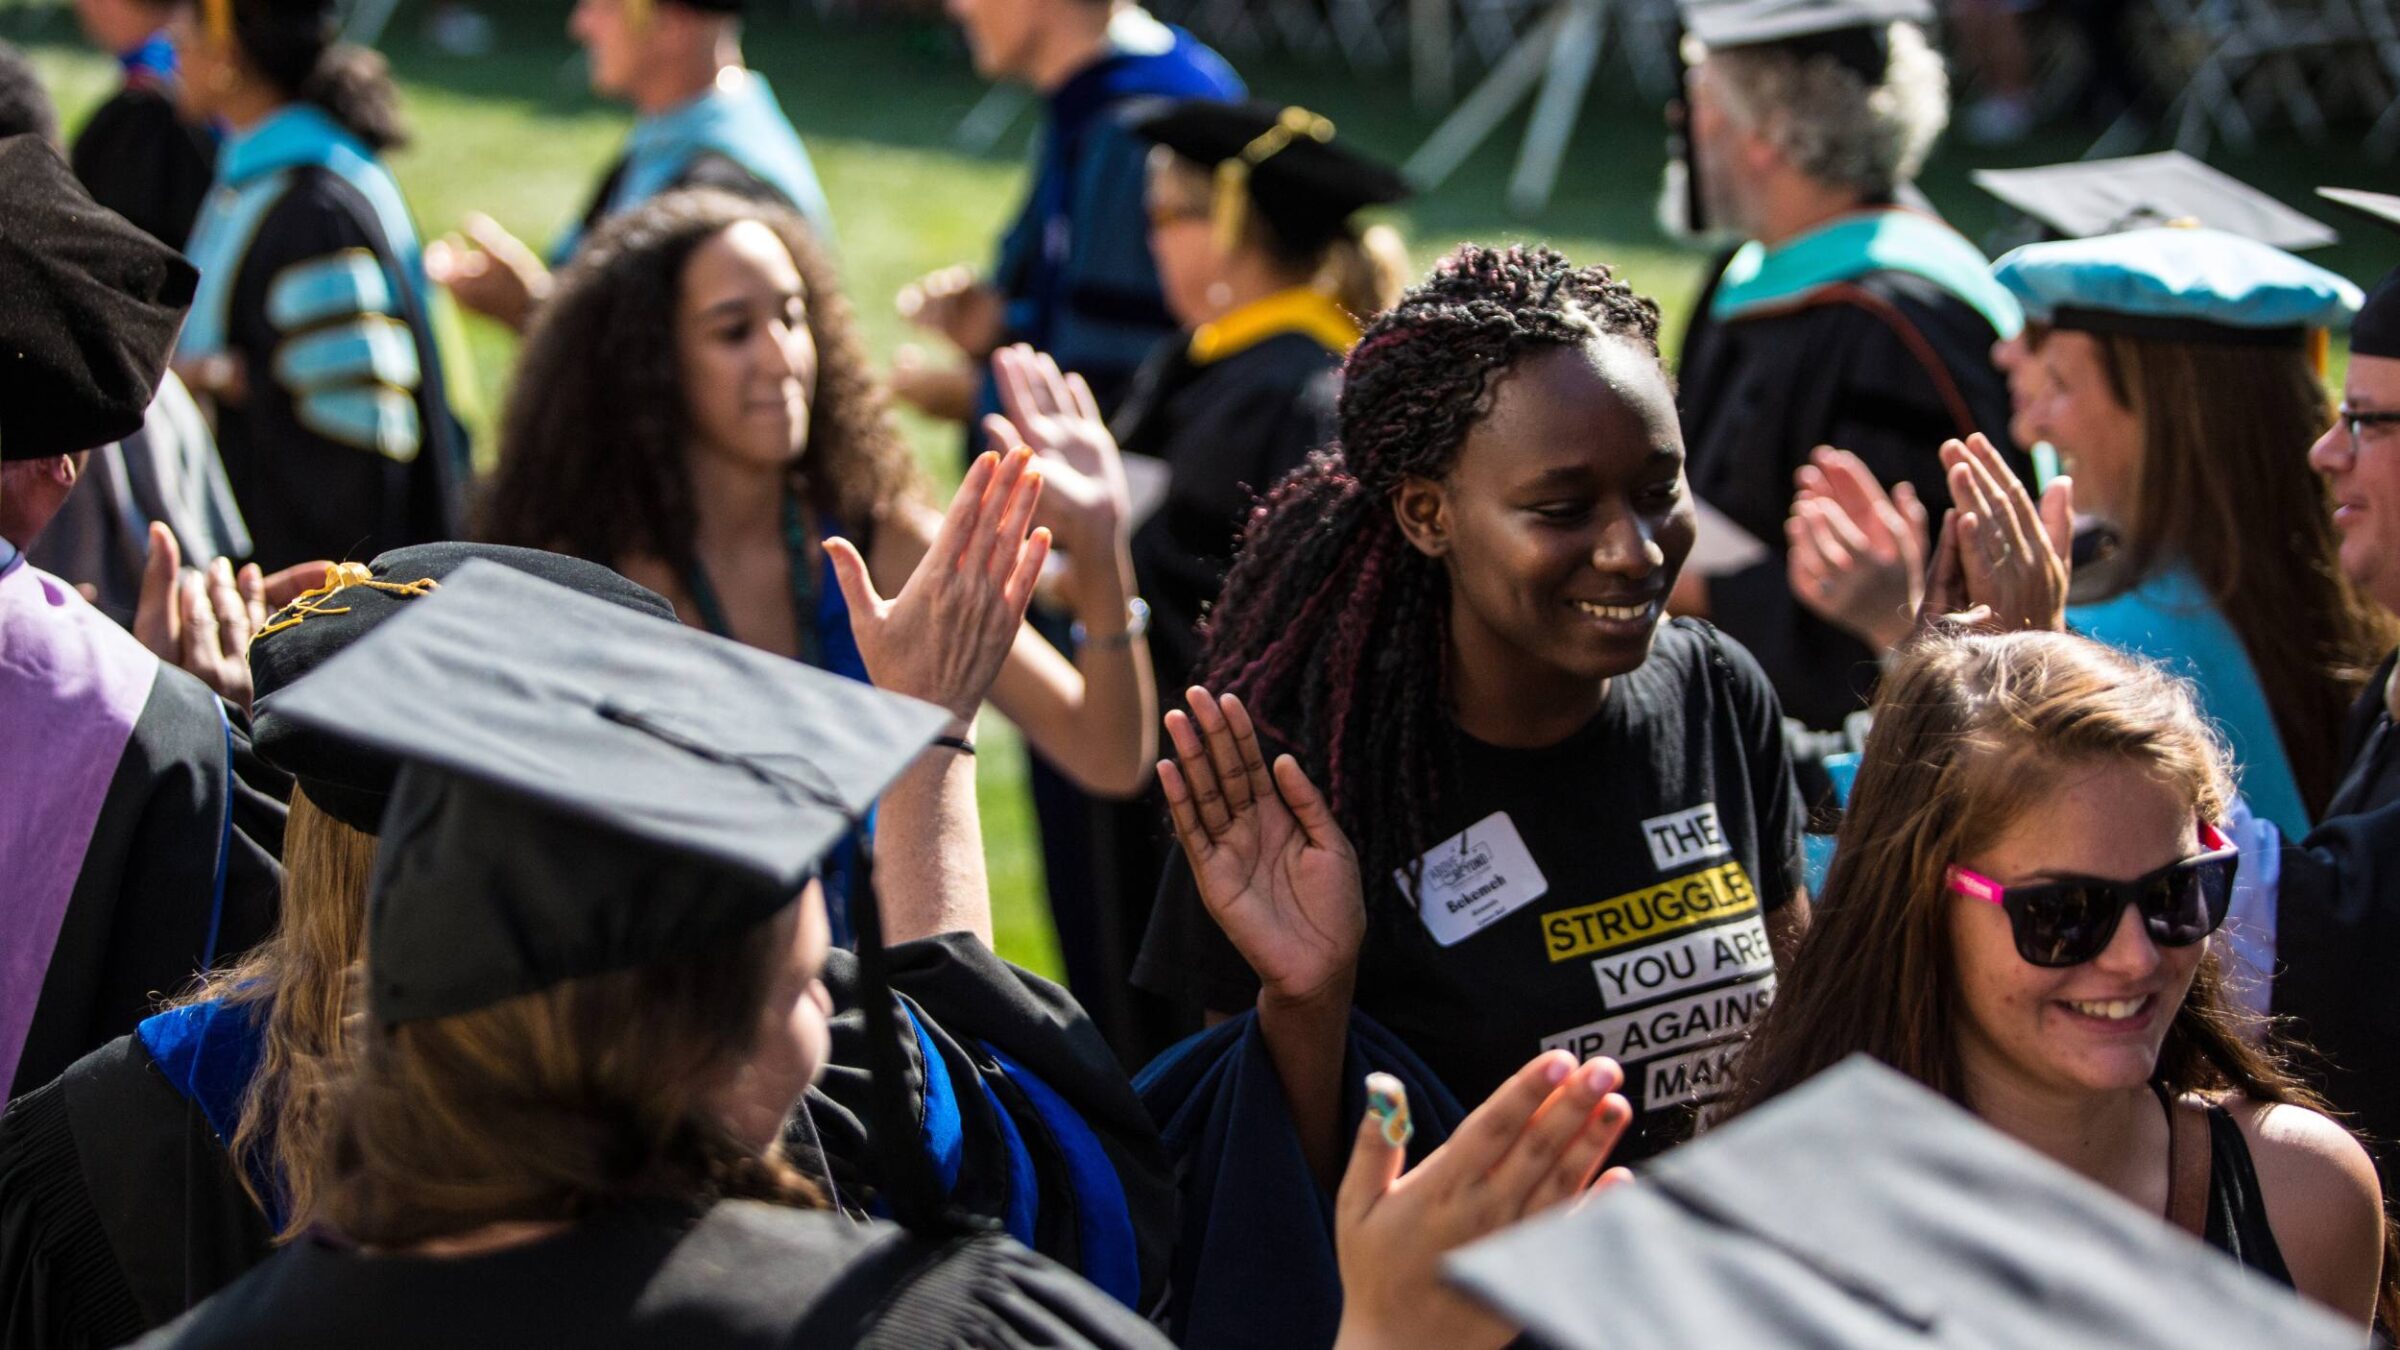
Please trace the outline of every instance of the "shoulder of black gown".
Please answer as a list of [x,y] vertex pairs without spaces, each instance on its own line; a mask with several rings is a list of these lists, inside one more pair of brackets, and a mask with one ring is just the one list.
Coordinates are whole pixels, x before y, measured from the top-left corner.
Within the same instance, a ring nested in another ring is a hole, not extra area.
[[[1154,1127],[1089,1015],[1061,987],[1009,965],[967,934],[949,934],[896,946],[890,953],[892,983],[900,1001],[919,1142],[953,1208],[999,1222],[1020,1242],[1076,1272],[1130,1307],[1149,1307],[1162,1288],[1174,1211],[1173,1190]],[[871,1114],[865,1024],[853,954],[835,952],[824,976],[836,1005],[829,1067],[787,1140],[802,1155],[822,1146],[824,1166],[846,1203],[877,1202],[879,1183],[865,1125]]]
[[2400,956],[2400,801],[2367,812],[2326,819],[2299,843],[2286,843],[2279,858],[2271,1003],[2279,1034],[2306,1047],[2295,1063],[2371,1143],[2389,1196],[2400,1184],[2400,1054],[2400,1013],[2390,996],[2388,973]]
[[[1181,1210],[1169,1299],[1159,1318],[1174,1343],[1193,1346],[1319,1347],[1334,1342],[1343,1296],[1333,1240],[1331,1201],[1310,1168],[1254,1011],[1246,1012],[1171,1047],[1138,1075],[1137,1090],[1159,1125],[1180,1188]],[[1365,1110],[1363,1079],[1368,1072],[1392,1073],[1406,1087],[1414,1131],[1408,1150],[1412,1166],[1445,1141],[1464,1119],[1463,1109],[1436,1075],[1392,1033],[1364,1014],[1352,1011],[1340,1119],[1357,1120]]]
[[185,989],[210,961],[230,959],[265,938],[279,914],[281,868],[275,853],[245,833],[234,807],[237,791],[229,773],[230,726],[220,700],[189,673],[162,664],[108,786],[43,982],[11,1092],[21,1092],[54,1078],[81,1056],[130,1031],[165,998]]
[[359,1256],[312,1241],[298,1242],[183,1319],[139,1343],[144,1346],[213,1347],[340,1344],[347,1350],[438,1344],[450,1347],[586,1344],[689,1347],[693,1350],[815,1350],[820,1347],[984,1346],[1147,1350],[1164,1344],[1145,1323],[1066,1272],[993,1235],[944,1243],[920,1239],[885,1224],[737,1201],[718,1204],[695,1223],[625,1215],[589,1221],[558,1238],[483,1256],[450,1260]]
[[148,85],[131,85],[121,88],[97,108],[76,138],[71,154],[72,169],[95,199],[170,246],[183,249],[212,181],[217,150],[213,134],[184,122],[168,92]]
[[2400,650],[2386,656],[2376,667],[2345,716],[2341,740],[2341,761],[2346,769],[2354,767],[2387,710],[2386,687],[2400,663]]
[[17,1100],[0,1119],[0,1287],[9,1290],[4,1342],[16,1346],[114,1345],[175,1317],[265,1258],[270,1248],[266,1221],[244,1192],[225,1154],[195,1107],[168,1083],[137,1036],[118,1039],[76,1062],[62,1077]]

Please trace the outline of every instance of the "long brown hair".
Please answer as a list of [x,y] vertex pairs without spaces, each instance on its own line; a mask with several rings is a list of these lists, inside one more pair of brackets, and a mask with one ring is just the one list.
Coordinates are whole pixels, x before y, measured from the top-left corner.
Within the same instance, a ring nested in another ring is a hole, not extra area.
[[773,1150],[763,1156],[744,1146],[707,1105],[707,1093],[739,1068],[756,1047],[761,1012],[799,913],[795,904],[764,923],[693,951],[629,970],[578,979],[463,1014],[388,1027],[367,1027],[351,1073],[332,1092],[333,1173],[324,1191],[324,1216],[346,1236],[373,1247],[403,1247],[505,1221],[577,1221],[629,1202],[697,1206],[715,1198],[749,1198],[811,1208],[822,1204],[817,1191]]
[[805,451],[793,465],[793,482],[812,507],[865,538],[890,512],[920,494],[918,471],[889,414],[886,392],[873,374],[835,272],[796,213],[718,190],[672,192],[609,220],[584,245],[536,316],[521,353],[502,420],[499,464],[479,513],[478,534],[485,541],[548,549],[613,566],[645,556],[681,569],[692,564],[696,518],[685,460],[689,419],[674,328],[687,264],[700,246],[740,222],[764,223],[782,240],[802,277],[819,366]]
[[[1930,635],[1908,649],[1878,685],[1874,719],[1823,894],[1774,1002],[1743,1049],[1735,1088],[1712,1118],[1722,1120],[1763,1104],[1853,1053],[1865,1052],[1968,1108],[1945,869],[1987,847],[2072,766],[2100,762],[2134,765],[2187,798],[2196,816],[2218,820],[2233,797],[2227,754],[2185,684],[2140,660],[2078,636],[2031,633]],[[2151,1078],[2170,1094],[2229,1095],[2331,1113],[2327,1102],[2297,1078],[2279,1049],[2248,1037],[2256,1025],[2231,1004],[2213,942],[2168,1030]],[[2400,1314],[2400,1234],[2386,1221],[2377,1313],[2386,1327]]]
[[2400,630],[2342,575],[2326,483],[2307,464],[2305,450],[2334,418],[2329,395],[2312,353],[2107,334],[2093,334],[2110,392],[2143,426],[2143,444],[2121,519],[2118,551],[2096,567],[2078,593],[2116,594],[2170,565],[2188,566],[2235,632],[2258,675],[2304,803],[2313,817],[2324,809],[2341,774],[2339,735],[2345,712]]
[[[284,838],[285,877],[280,918],[273,934],[233,966],[211,974],[189,999],[249,1008],[263,1022],[261,1058],[244,1095],[229,1151],[245,1189],[263,1211],[286,1217],[277,1239],[288,1240],[306,1229],[315,1217],[325,1171],[327,1136],[323,1085],[347,1062],[345,1026],[353,969],[363,943],[365,902],[378,840],[319,809],[299,786],[294,788]],[[261,1188],[269,1181],[277,1190],[272,1196]]]

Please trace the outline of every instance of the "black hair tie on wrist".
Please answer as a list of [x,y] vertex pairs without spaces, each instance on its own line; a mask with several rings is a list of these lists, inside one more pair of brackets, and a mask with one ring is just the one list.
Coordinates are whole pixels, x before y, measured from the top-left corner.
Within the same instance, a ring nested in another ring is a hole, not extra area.
[[972,740],[961,736],[942,735],[934,738],[931,744],[944,748],[950,749],[968,756],[975,756],[976,748]]

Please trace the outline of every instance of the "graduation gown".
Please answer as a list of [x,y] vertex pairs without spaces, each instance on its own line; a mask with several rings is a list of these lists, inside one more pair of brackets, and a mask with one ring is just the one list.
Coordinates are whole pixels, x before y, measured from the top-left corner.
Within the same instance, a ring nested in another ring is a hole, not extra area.
[[95,200],[171,247],[182,249],[189,238],[214,174],[218,145],[212,131],[186,123],[177,109],[172,85],[173,53],[162,35],[123,59],[127,82],[94,112],[72,145],[71,167]]
[[[1134,371],[1178,326],[1166,306],[1148,241],[1146,182],[1150,144],[1128,126],[1128,111],[1151,100],[1194,98],[1238,100],[1245,86],[1221,56],[1187,32],[1128,6],[1110,23],[1107,51],[1049,94],[1028,195],[1000,243],[990,278],[1005,302],[1004,343],[1024,342],[1053,355],[1064,369],[1084,375],[1104,413],[1116,411]],[[978,412],[998,410],[996,386],[988,369],[982,375]]]
[[312,106],[286,107],[226,145],[215,188],[187,251],[203,273],[177,358],[238,357],[247,387],[245,398],[217,402],[219,449],[263,568],[271,570],[314,559],[365,559],[395,547],[457,537],[465,463],[463,434],[451,414],[417,235],[394,181],[365,145]]
[[373,1347],[570,1345],[596,1347],[917,1347],[936,1346],[1144,1348],[1166,1345],[1149,1325],[1060,1268],[996,1235],[939,1243],[906,1234],[892,1225],[739,1200],[715,1204],[697,1219],[658,1209],[633,1209],[583,1223],[554,1238],[486,1255],[451,1259],[359,1255],[312,1239],[296,1243],[182,1320],[138,1342],[142,1347]]
[[2287,1022],[2279,1028],[2309,1046],[2298,1063],[2340,1110],[2351,1114],[2376,1156],[2387,1198],[2400,1193],[2400,1019],[2390,996],[2390,973],[2400,958],[2400,738],[2384,706],[2384,688],[2396,662],[2388,657],[2355,706],[2347,724],[2348,769],[2322,821],[2299,843],[2286,843],[2279,858],[2270,1011]]
[[710,187],[791,207],[807,220],[819,239],[830,242],[833,236],[831,211],[804,144],[784,113],[765,78],[754,71],[728,69],[708,91],[675,108],[639,120],[576,224],[552,243],[552,265],[563,266],[601,221],[679,188]]
[[242,952],[270,932],[279,908],[282,805],[232,772],[249,754],[247,736],[197,678],[161,663],[61,581],[17,559],[0,572],[0,768],[0,856],[8,859],[8,904],[0,918],[0,1062],[14,1095],[54,1078],[78,1057],[133,1028],[164,994],[180,989],[213,960]]
[[[62,1078],[16,1101],[0,1119],[0,1341],[16,1350],[115,1345],[178,1316],[266,1259],[281,1216],[262,1215],[235,1173],[226,1150],[259,1055],[259,1010],[201,1004],[169,1011],[74,1065]],[[905,1056],[922,1142],[954,1210],[995,1222],[1121,1305],[1151,1307],[1163,1297],[1176,1198],[1155,1128],[1093,1027],[1062,989],[1009,966],[967,935],[950,934],[890,949],[892,980],[913,1038]],[[854,953],[832,952],[824,977],[836,1004],[829,1069],[788,1126],[787,1148],[804,1171],[827,1180],[834,1203],[853,1214],[881,1213],[880,1180],[866,1128],[870,1090]]]
[[1884,207],[1843,218],[1770,251],[1750,244],[1725,259],[1700,297],[1679,360],[1680,407],[1691,489],[1768,548],[1766,560],[1709,580],[1710,618],[1757,656],[1790,714],[1811,727],[1830,728],[1867,703],[1877,665],[1865,646],[1810,614],[1789,591],[1783,540],[1797,471],[1818,444],[1854,451],[1883,484],[1912,483],[1936,522],[1950,501],[1937,449],[1947,439],[1979,430],[1991,437],[2023,480],[2032,482],[2031,463],[2008,442],[2009,397],[1988,353],[1997,338],[2017,332],[2022,315],[1972,246],[1931,216]]
[[[1318,1350],[1333,1343],[1341,1315],[1342,1289],[1334,1245],[1332,1202],[1308,1163],[1254,1010],[1183,1040],[1144,1069],[1135,1085],[1157,1120],[1184,1196],[1169,1302],[1159,1321],[1179,1345]],[[1408,1147],[1409,1166],[1417,1165],[1455,1131],[1466,1113],[1437,1076],[1393,1034],[1367,1015],[1353,1011],[1345,1056],[1343,1120],[1357,1120],[1365,1110],[1363,1079],[1369,1072],[1387,1072],[1403,1082],[1415,1130]]]

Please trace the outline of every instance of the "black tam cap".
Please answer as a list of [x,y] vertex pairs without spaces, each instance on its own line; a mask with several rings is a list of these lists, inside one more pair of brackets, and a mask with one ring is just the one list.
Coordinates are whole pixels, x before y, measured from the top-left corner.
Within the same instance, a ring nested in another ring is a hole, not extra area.
[[[2400,360],[2400,268],[2395,268],[2371,289],[2351,328],[2350,344],[2353,354]],[[2352,189],[2321,187],[2317,192],[2328,200],[2367,217],[2388,228],[2400,228],[2400,196]]]
[[255,691],[252,726],[255,746],[265,760],[297,778],[311,802],[351,828],[376,834],[399,768],[398,760],[336,730],[330,732],[283,715],[284,691],[440,584],[465,563],[480,558],[637,612],[672,621],[676,614],[667,599],[596,563],[544,551],[487,544],[444,542],[390,550],[367,564],[341,564],[329,572],[326,583],[277,612],[253,639],[248,655]]
[[1950,1102],[1860,1055],[1658,1161],[1635,1184],[1610,1190],[1577,1210],[1523,1224],[1450,1258],[1447,1276],[1558,1350],[1651,1350],[1695,1346],[1972,1347],[1982,1350],[2033,1350],[2065,1345],[2171,1350],[2206,1344],[2312,1350],[2359,1345],[2362,1331],[1995,1131]]
[[1353,214],[1365,207],[1404,201],[1413,191],[1398,171],[1335,141],[1333,123],[1304,109],[1257,102],[1237,103],[1192,99],[1164,104],[1135,118],[1135,132],[1218,174],[1219,211],[1234,213],[1230,222],[1237,230],[1245,191],[1282,243],[1295,252],[1310,252],[1335,240]]
[[1925,25],[1935,17],[1930,0],[1682,0],[1680,15],[1685,32],[1708,49],[1721,50],[1772,45],[1801,56],[1828,55],[1872,85],[1880,85],[1888,69],[1888,34],[1890,25],[1901,22]]
[[2268,195],[2182,152],[2172,150],[2146,155],[2018,169],[1976,171],[1970,176],[1978,186],[2046,226],[2056,237],[2087,238],[2130,230],[2191,223],[2238,235],[2281,249],[2302,250],[2337,243],[2336,231]]
[[946,711],[477,560],[278,697],[278,712],[303,725],[361,742],[403,761],[384,824],[370,896],[367,937],[369,1012],[384,1025],[455,1015],[576,978],[625,969],[718,940],[763,922],[795,899],[823,855],[858,825],[872,801],[950,720]]
[[94,201],[49,144],[34,135],[0,139],[0,460],[34,459],[85,451],[122,438],[140,427],[195,290],[198,273],[181,255]]

